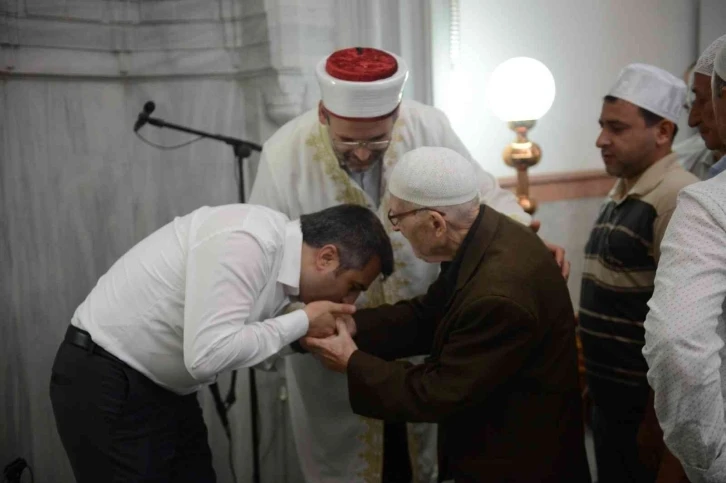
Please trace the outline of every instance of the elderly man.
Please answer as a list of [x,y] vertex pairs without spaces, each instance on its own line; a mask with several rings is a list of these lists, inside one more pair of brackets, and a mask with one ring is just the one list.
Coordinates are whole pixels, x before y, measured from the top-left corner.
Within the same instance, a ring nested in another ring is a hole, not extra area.
[[[726,43],[726,34],[712,43],[700,56],[694,68],[693,81],[691,87],[694,98],[691,104],[688,121],[690,126],[698,129],[706,148],[711,151],[710,156],[701,156],[695,155],[683,160],[685,168],[701,179],[707,179],[714,176],[726,168],[726,163],[719,165],[715,164],[719,157],[726,153],[726,145],[719,136],[715,120],[712,100],[711,77],[714,70],[714,61],[716,54]],[[686,151],[685,141],[680,149]],[[679,145],[673,150],[679,152]]]
[[[531,231],[485,205],[480,205],[474,168],[467,159],[450,149],[427,147],[408,152],[393,169],[389,181],[389,217],[394,229],[407,239],[417,257],[429,263],[441,263],[441,274],[424,295],[392,305],[358,311],[355,320],[358,332],[354,342],[343,323],[338,323],[338,335],[325,339],[305,339],[305,344],[331,369],[347,374],[350,405],[358,415],[394,421],[424,421],[438,423],[440,479],[467,482],[586,482],[590,480],[585,454],[576,363],[574,316],[566,284],[546,247]],[[421,354],[430,354],[421,366],[392,360]]]
[[[715,161],[711,151],[706,147],[705,142],[701,136],[697,131],[686,139],[681,141],[673,146],[673,151],[679,153],[679,162],[684,169],[694,174],[700,179],[707,179],[708,171]],[[683,79],[689,90],[687,94],[684,109],[690,112],[693,102],[693,96],[692,92],[693,82],[697,61],[694,61],[686,70],[683,75]]]
[[689,126],[700,131],[674,146],[672,150],[680,155],[679,161],[684,168],[702,180],[710,178],[714,174],[711,169],[724,151],[724,147],[720,139],[716,134],[713,111],[710,101],[710,80],[713,69],[713,62],[715,53],[722,44],[726,43],[726,35],[711,44],[687,71],[684,76],[684,80],[691,91],[692,96],[688,95],[688,101],[685,106],[689,113]]
[[[385,194],[391,170],[405,153],[422,146],[449,147],[469,160],[484,202],[493,209],[527,224],[532,220],[518,204],[513,194],[500,188],[493,176],[482,170],[453,131],[445,115],[436,109],[416,102],[401,100],[408,72],[405,60],[393,54],[370,48],[352,48],[335,52],[317,64],[316,73],[322,97],[319,106],[286,124],[265,143],[249,202],[270,207],[291,217],[333,206],[342,202],[360,204],[376,211],[384,224],[389,207]],[[427,483],[436,479],[434,431],[424,425],[411,426],[410,438],[406,437],[404,424],[387,424],[353,415],[348,404],[345,377],[328,373],[312,356],[292,355],[276,365],[284,367],[294,439],[303,473],[308,483],[337,482],[366,483],[380,481],[383,473],[387,481],[411,481],[410,468],[391,469],[407,461],[407,439],[415,451],[413,472],[416,482]],[[358,302],[358,307],[372,307],[420,295],[436,279],[439,269],[417,259],[399,233],[391,232],[397,268],[394,275],[374,285]],[[569,269],[562,250],[552,247],[565,275]]]
[[[375,214],[361,206],[343,205],[305,216],[296,222],[265,207],[239,204],[219,207],[203,207],[164,226],[131,249],[110,268],[75,313],[53,365],[50,393],[58,431],[78,482],[157,481],[206,483],[216,481],[206,431],[195,392],[202,386],[213,382],[220,372],[255,365],[302,336],[325,336],[335,332],[334,312],[353,313],[355,299],[381,274],[392,274],[393,256],[389,238]],[[277,315],[292,299],[308,303],[305,308],[283,315]]]
[[656,267],[660,253],[660,243],[675,206],[677,193],[684,187],[699,180],[676,163],[679,156],[670,150],[686,95],[686,86],[680,79],[656,67],[643,64],[633,64],[624,68],[615,84],[604,100],[600,118],[601,132],[597,140],[607,172],[619,178],[600,212],[585,248],[586,258],[582,281],[579,320],[588,389],[592,402],[592,422],[599,483],[647,482],[655,480],[658,462],[651,467],[641,464],[635,437],[648,409],[649,389],[646,377],[647,366],[641,351],[644,341],[643,322],[647,314],[647,303],[652,294]]
[[[662,255],[655,282],[655,291],[649,303],[650,310],[645,322],[646,342],[643,353],[649,364],[648,379],[655,392],[655,408],[668,448],[681,462],[691,483],[714,483],[726,481],[726,371],[724,342],[726,338],[724,311],[726,305],[726,175],[722,173],[710,180],[688,187],[680,194],[678,205],[662,244]],[[713,106],[720,136],[726,143],[726,47],[722,47],[716,56],[713,78]]]

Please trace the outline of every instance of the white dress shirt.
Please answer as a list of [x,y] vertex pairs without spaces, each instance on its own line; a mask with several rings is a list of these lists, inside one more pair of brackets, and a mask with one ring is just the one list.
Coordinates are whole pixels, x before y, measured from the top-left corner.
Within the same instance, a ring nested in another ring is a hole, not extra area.
[[71,324],[89,332],[96,343],[161,386],[180,394],[195,392],[202,384],[212,383],[220,372],[257,364],[307,333],[308,319],[303,309],[275,317],[299,292],[302,240],[299,221],[291,221],[284,215],[262,206],[237,204],[217,207],[204,207],[174,220],[137,244],[114,264],[75,312]]
[[726,331],[723,308],[726,300],[726,172],[717,177],[685,188],[679,196],[678,204],[662,242],[660,261],[655,281],[655,292],[649,303],[650,310],[645,322],[645,345],[643,353],[649,365],[648,380],[655,393],[655,408],[668,448],[682,463],[691,482],[726,482],[726,425],[724,413],[724,397],[726,370],[722,360],[726,353],[724,346]]

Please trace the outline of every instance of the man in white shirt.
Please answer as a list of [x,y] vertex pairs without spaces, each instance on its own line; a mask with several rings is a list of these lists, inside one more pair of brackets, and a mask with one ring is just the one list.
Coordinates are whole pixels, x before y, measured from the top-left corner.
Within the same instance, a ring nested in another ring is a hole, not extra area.
[[[495,178],[480,167],[452,129],[446,116],[435,108],[411,101],[401,101],[408,72],[405,60],[391,53],[369,48],[352,48],[335,52],[317,64],[316,72],[322,99],[318,107],[287,123],[265,143],[249,202],[271,207],[292,217],[345,202],[366,206],[378,213],[393,241],[396,269],[393,276],[374,285],[356,304],[360,307],[373,307],[420,295],[436,280],[440,268],[417,259],[406,240],[398,233],[393,233],[387,219],[388,207],[387,185],[391,170],[405,153],[422,146],[446,147],[458,152],[473,164],[483,204],[528,225],[532,219],[519,205],[515,196],[499,187]],[[435,427],[423,424],[409,425],[407,437],[404,424],[387,424],[353,414],[348,400],[346,376],[328,373],[312,356],[296,354],[285,358],[279,365],[284,367],[293,434],[302,471],[308,483],[380,483],[383,473],[388,481],[408,481],[427,482],[436,481]],[[566,276],[569,270],[563,250],[550,246]],[[408,464],[406,442],[412,451],[413,469],[399,468],[392,472],[392,465]]]
[[[216,207],[204,207],[176,219],[137,244],[111,267],[76,311],[53,364],[50,393],[58,430],[78,482],[136,481],[215,482],[206,430],[195,394],[201,386],[212,383],[221,372],[256,365],[303,336],[325,336],[334,333],[336,314],[355,312],[354,301],[382,273],[385,277],[393,272],[393,255],[389,237],[375,214],[362,206],[342,205],[292,220],[266,207],[240,204]],[[298,300],[307,304],[304,309],[277,316],[286,305]]]
[[[724,410],[726,375],[724,340],[726,336],[724,313],[726,300],[726,174],[722,173],[707,181],[687,187],[679,194],[678,205],[662,243],[662,254],[655,282],[655,291],[649,303],[650,311],[645,322],[646,342],[643,352],[649,366],[647,378],[655,393],[655,409],[668,448],[680,461],[691,483],[714,483],[726,481],[726,424]],[[715,60],[712,91],[717,130],[725,142],[726,135],[726,50],[722,47]]]

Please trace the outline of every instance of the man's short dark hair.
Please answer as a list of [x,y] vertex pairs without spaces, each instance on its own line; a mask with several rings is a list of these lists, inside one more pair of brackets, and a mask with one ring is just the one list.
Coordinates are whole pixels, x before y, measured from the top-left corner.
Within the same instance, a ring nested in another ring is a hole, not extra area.
[[390,276],[394,269],[393,251],[390,239],[377,215],[367,208],[351,204],[343,204],[300,217],[303,242],[312,247],[319,248],[329,244],[335,245],[339,251],[340,263],[340,269],[346,270],[350,269],[361,270],[375,257],[379,258],[381,265],[381,271],[384,277]]
[[[653,113],[650,111],[638,106],[641,115],[644,119],[646,127],[652,127],[665,119],[663,117]],[[609,95],[608,95],[603,99],[607,102],[611,103],[616,102],[619,98]],[[673,142],[678,132],[678,127],[676,123],[673,123],[674,127],[673,133],[671,139]]]

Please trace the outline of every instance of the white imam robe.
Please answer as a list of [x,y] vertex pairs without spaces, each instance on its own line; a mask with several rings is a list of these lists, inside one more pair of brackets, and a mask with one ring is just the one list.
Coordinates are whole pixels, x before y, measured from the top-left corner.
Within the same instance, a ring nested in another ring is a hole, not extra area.
[[[519,206],[513,193],[501,189],[494,177],[479,166],[452,129],[446,116],[435,108],[411,101],[403,101],[393,132],[391,144],[384,157],[380,191],[384,199],[375,201],[341,168],[331,148],[327,128],[319,123],[317,107],[282,126],[264,145],[256,179],[248,202],[270,207],[285,214],[292,219],[343,203],[352,203],[368,207],[377,213],[387,228],[394,247],[395,271],[385,282],[377,281],[355,302],[358,307],[372,307],[414,297],[425,292],[438,276],[440,266],[417,259],[403,235],[392,231],[387,217],[388,205],[387,181],[393,167],[403,154],[418,147],[433,146],[453,149],[472,161],[478,172],[483,203],[526,224],[532,219]],[[353,414],[349,403],[346,376],[326,370],[319,361],[310,355],[293,354],[284,358],[289,407],[295,444],[303,473],[308,483],[347,482],[380,483],[382,468],[382,422]],[[409,424],[409,446],[415,482],[435,482],[437,471],[435,424]]]

